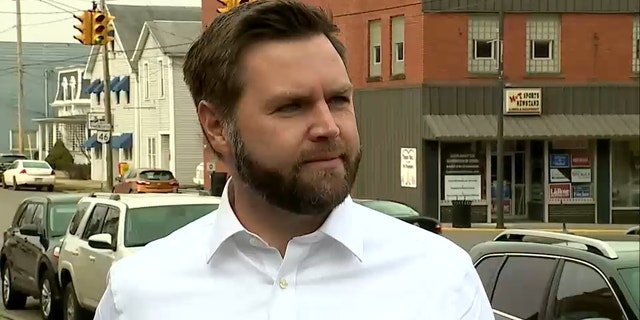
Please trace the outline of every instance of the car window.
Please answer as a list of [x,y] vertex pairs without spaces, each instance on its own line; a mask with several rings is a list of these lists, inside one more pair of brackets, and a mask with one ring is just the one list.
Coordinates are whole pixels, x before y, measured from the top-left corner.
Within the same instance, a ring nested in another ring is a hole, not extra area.
[[493,308],[510,315],[523,319],[537,319],[544,303],[548,298],[548,289],[557,265],[556,259],[535,257],[515,256],[508,257],[498,276],[492,298],[492,304]]
[[32,222],[33,216],[35,212],[35,204],[33,203],[29,203],[26,208],[19,221],[18,222],[18,227],[21,227],[27,224],[31,224]]
[[28,202],[22,202],[16,211],[12,224],[12,227],[18,227],[19,225],[20,220],[21,220],[26,208],[27,208],[28,204]]
[[23,166],[24,168],[43,169],[51,169],[51,168],[47,162],[39,161],[25,161],[23,162]]
[[476,266],[476,269],[483,284],[483,286],[488,297],[491,297],[493,287],[493,283],[501,265],[504,259],[504,256],[493,256],[487,258],[481,259]]
[[623,319],[623,314],[611,289],[597,271],[588,266],[570,261],[566,261],[562,270],[554,307],[554,319],[561,320],[568,320],[592,318],[619,319]]
[[143,171],[139,174],[140,179],[147,180],[170,180],[174,178],[174,177],[171,171],[163,170],[145,170],[147,171]]
[[619,272],[621,275],[625,285],[629,290],[634,301],[637,307],[640,307],[640,267],[634,267],[632,268],[628,268],[620,269]]
[[195,204],[191,205],[175,205],[133,208],[128,209],[125,219],[124,240],[125,247],[132,247],[143,246],[152,241],[154,241],[170,234],[174,231],[196,220],[217,209],[218,204]]
[[50,236],[54,237],[63,236],[70,225],[70,222],[76,211],[76,203],[72,202],[67,203],[55,203],[50,205],[49,210],[49,214],[48,229],[50,233]]
[[108,206],[97,204],[93,209],[86,226],[83,232],[82,239],[87,240],[91,235],[99,234],[102,228],[102,225],[106,216],[108,210]]
[[76,209],[73,217],[69,225],[69,233],[75,235],[78,230],[80,224],[90,205],[89,203],[85,202],[81,202],[76,205]]
[[31,223],[35,225],[40,229],[38,230],[43,230],[44,228],[44,206],[41,204],[34,204],[35,209],[34,210],[34,214]]
[[12,163],[16,160],[21,159],[28,159],[24,156],[18,155],[3,155],[1,156],[0,157],[0,163]]
[[112,239],[112,245],[115,247],[117,244],[117,239],[119,220],[119,209],[113,207],[109,207],[105,220],[100,233],[106,233],[111,235]]

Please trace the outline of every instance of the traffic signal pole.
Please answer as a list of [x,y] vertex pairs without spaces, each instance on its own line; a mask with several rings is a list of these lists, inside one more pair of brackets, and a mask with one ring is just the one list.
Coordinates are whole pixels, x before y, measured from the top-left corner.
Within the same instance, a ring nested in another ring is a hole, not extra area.
[[[104,104],[105,120],[108,125],[109,123],[109,140],[106,144],[106,167],[107,171],[106,180],[106,186],[108,193],[113,189],[114,177],[113,154],[113,150],[111,145],[113,133],[113,122],[111,108],[111,95],[110,80],[109,63],[108,48],[109,42],[105,41],[101,46],[102,50],[104,89]],[[107,13],[106,0],[101,0],[100,6],[104,13]]]
[[17,66],[18,86],[17,99],[18,137],[18,151],[20,154],[24,154],[24,135],[22,121],[23,123],[22,116],[23,111],[24,95],[23,74],[24,72],[23,67],[22,32],[21,7],[21,0],[16,0],[16,11],[17,49]]

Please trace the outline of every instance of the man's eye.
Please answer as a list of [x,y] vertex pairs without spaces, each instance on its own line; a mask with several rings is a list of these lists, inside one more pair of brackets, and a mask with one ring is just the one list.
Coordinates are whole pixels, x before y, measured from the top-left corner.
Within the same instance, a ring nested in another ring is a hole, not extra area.
[[276,110],[279,112],[293,112],[298,110],[302,107],[300,105],[296,103],[292,103],[281,107]]
[[330,106],[331,107],[337,107],[346,105],[350,103],[350,98],[342,96],[337,96],[339,97],[334,97],[329,100],[328,103]]

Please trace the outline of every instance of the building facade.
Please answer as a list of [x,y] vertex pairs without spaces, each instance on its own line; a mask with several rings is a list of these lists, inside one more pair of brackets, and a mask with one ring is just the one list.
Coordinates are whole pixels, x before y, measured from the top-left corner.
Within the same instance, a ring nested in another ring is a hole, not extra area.
[[[506,219],[557,222],[640,223],[640,106],[638,78],[640,50],[639,5],[637,1],[583,2],[565,1],[504,1],[504,42],[499,41],[499,2],[470,0],[455,2],[425,0],[421,3],[404,0],[391,3],[380,1],[356,1],[347,6],[336,0],[305,0],[331,9],[348,49],[348,68],[357,91],[355,95],[356,112],[363,148],[362,161],[353,196],[392,199],[410,204],[426,215],[450,221],[452,199],[473,200],[472,219],[476,222],[494,221],[496,185],[496,128],[498,111],[504,114],[505,159],[504,204]],[[203,25],[213,18],[217,3],[203,0]],[[503,91],[497,83],[499,58],[503,59],[507,89]],[[498,57],[498,45],[505,53]],[[502,95],[506,104],[499,104]]]

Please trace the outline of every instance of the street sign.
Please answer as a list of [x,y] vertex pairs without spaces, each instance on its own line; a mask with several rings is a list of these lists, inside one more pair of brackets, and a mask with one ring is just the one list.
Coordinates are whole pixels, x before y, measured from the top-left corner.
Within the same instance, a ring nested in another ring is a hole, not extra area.
[[107,143],[110,141],[111,135],[109,131],[99,131],[97,134],[96,139],[97,137],[97,141],[103,144]]
[[100,123],[94,123],[93,126],[94,130],[103,131],[110,131],[111,127],[111,124],[102,122],[98,122]]

